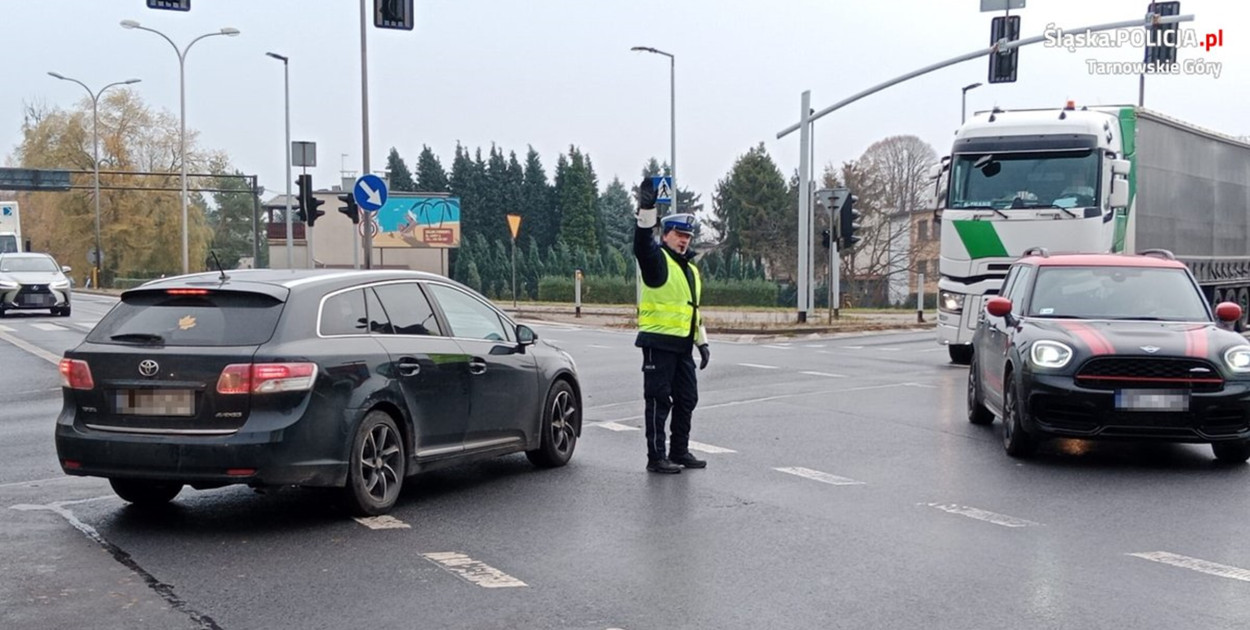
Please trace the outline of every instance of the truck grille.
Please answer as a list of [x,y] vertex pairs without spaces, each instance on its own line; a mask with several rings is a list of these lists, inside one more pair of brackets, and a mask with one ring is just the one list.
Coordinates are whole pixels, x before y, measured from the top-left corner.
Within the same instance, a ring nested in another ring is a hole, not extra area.
[[1217,392],[1223,389],[1224,381],[1218,370],[1208,361],[1202,359],[1147,357],[1100,357],[1089,360],[1080,368],[1075,378],[1080,386],[1097,389],[1154,388],[1168,388],[1187,387],[1194,392]]

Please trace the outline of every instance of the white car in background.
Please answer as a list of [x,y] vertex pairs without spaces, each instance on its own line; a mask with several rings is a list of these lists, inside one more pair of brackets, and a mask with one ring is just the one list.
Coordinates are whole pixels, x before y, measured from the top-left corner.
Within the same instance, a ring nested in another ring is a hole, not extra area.
[[71,271],[70,267],[60,266],[50,255],[39,253],[2,253],[0,257],[0,317],[13,310],[48,309],[54,315],[68,317],[71,313],[71,282],[67,274]]

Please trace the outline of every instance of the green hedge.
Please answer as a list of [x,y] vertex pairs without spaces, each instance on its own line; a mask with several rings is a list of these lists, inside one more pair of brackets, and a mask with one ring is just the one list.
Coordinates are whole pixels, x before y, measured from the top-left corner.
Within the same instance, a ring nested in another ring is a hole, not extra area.
[[[703,303],[710,307],[735,306],[760,306],[769,307],[777,305],[779,287],[776,283],[763,280],[731,281],[712,280],[705,283],[703,290]],[[601,304],[634,304],[636,293],[633,278],[624,279],[619,277],[587,276],[582,281],[582,302]],[[570,303],[574,301],[574,279],[564,276],[545,276],[538,281],[538,300],[544,302],[559,302]]]

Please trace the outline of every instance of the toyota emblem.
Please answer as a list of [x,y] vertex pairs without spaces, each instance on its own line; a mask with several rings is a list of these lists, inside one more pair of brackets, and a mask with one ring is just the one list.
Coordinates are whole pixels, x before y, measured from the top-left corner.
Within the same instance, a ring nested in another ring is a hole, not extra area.
[[159,364],[154,360],[148,359],[140,362],[138,368],[141,375],[149,377],[154,376],[159,372]]

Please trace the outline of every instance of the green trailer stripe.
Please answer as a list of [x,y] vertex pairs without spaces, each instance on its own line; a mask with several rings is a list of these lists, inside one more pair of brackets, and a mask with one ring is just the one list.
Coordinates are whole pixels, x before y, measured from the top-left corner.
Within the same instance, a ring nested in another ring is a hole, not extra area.
[[993,257],[1007,257],[1008,253],[997,233],[992,222],[984,221],[953,221],[954,226],[968,252],[970,259]]

